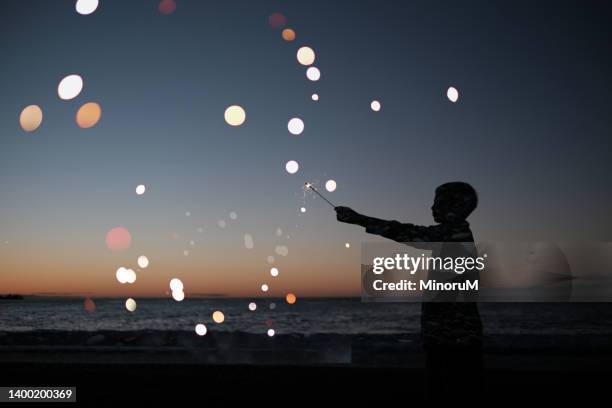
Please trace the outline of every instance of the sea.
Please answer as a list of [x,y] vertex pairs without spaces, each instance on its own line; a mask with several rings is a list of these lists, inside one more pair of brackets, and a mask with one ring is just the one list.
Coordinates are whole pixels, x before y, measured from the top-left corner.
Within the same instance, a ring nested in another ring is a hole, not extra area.
[[[87,312],[83,298],[27,297],[21,300],[0,300],[0,331],[74,330],[83,331],[113,330],[118,331],[151,330],[166,330],[189,331],[201,323],[212,329],[220,331],[238,331],[252,333],[266,333],[271,326],[278,333],[316,334],[320,333],[337,334],[419,334],[421,305],[417,303],[369,303],[357,298],[301,298],[294,304],[289,304],[283,299],[265,299],[187,298],[180,302],[170,299],[148,298],[136,299],[136,308],[132,313],[126,309],[125,299],[113,298],[94,298],[95,310]],[[485,333],[491,335],[575,335],[599,335],[612,334],[612,303],[481,303],[479,307]],[[211,317],[216,310],[223,313],[223,323],[215,323]],[[253,302],[257,308],[253,312],[248,305]]]

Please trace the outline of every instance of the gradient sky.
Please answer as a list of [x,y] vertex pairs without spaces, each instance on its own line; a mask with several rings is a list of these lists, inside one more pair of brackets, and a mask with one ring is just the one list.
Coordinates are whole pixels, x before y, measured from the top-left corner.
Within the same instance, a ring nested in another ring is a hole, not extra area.
[[[303,181],[337,180],[338,190],[327,195],[332,201],[378,217],[430,225],[433,190],[444,181],[470,181],[480,194],[480,206],[470,219],[477,240],[528,241],[611,240],[611,189],[612,3],[604,1],[468,1],[178,1],[173,15],[159,14],[156,1],[104,1],[92,16],[77,15],[73,1],[1,0],[0,7],[0,292],[149,296],[165,295],[170,277],[181,277],[187,294],[256,295],[262,282],[269,282],[272,296],[294,291],[298,296],[355,295],[359,293],[359,243],[374,239],[359,228],[335,222],[334,211],[319,199],[307,198],[305,215],[299,213]],[[79,106],[91,100],[102,104],[102,120],[92,129],[79,129],[73,118]],[[106,232],[117,225],[130,229],[134,241],[130,250],[113,254],[105,245]],[[301,44],[315,49],[322,79],[311,83],[294,55]],[[57,83],[70,72],[84,77],[84,89],[76,99],[64,102],[57,97]],[[39,104],[45,113],[42,126],[28,134],[19,127],[18,114],[28,104]],[[137,268],[136,257],[147,254],[152,266],[139,273],[135,285],[119,285],[114,276],[118,266]],[[271,12],[283,12],[298,38],[289,44],[267,22]],[[229,127],[222,118],[225,108],[235,103],[244,107],[248,117],[243,127]],[[300,116],[307,127],[299,137],[287,133],[287,120]],[[266,256],[274,255],[282,275],[272,280]],[[445,96],[448,86],[459,88],[460,102],[453,104]],[[301,166],[297,175],[286,174],[284,164],[294,158]],[[243,233],[253,234],[256,248],[248,251],[243,244]],[[275,245],[287,245],[288,257],[274,254]],[[368,108],[374,98],[383,103],[380,113]],[[146,183],[147,193],[139,199],[133,189]],[[321,95],[318,103],[309,99],[313,91]],[[221,218],[229,223],[224,230],[216,225]],[[229,219],[230,210],[239,214],[236,222]]]

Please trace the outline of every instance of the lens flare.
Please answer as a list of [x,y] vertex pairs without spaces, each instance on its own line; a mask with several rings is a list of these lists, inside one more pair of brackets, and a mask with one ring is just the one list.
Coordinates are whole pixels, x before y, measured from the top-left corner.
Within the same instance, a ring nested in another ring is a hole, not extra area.
[[267,284],[263,284],[261,285],[261,289],[263,292],[267,292],[269,290],[269,286]]
[[146,186],[141,184],[136,187],[135,191],[137,195],[142,195],[144,194],[146,190]]
[[275,336],[275,330],[273,329],[269,329],[267,332],[268,336],[271,337]]
[[375,100],[371,102],[371,109],[376,112],[380,111],[381,107],[381,103],[379,101]]
[[185,296],[184,292],[182,290],[180,291],[174,291],[172,292],[172,296],[174,300],[180,302],[184,300]]
[[21,113],[19,119],[20,125],[23,130],[27,132],[31,132],[35,130],[39,127],[41,123],[43,118],[43,114],[41,108],[37,105],[29,105],[24,108]]
[[270,272],[271,276],[276,277],[279,275],[279,270],[275,267],[274,267],[270,269]]
[[288,304],[292,304],[296,303],[297,298],[295,294],[291,293],[288,293],[286,296],[286,301]]
[[258,308],[257,307],[256,303],[252,302],[250,302],[248,307],[250,311],[254,311]]
[[316,93],[315,93],[311,95],[311,99],[314,101],[318,101],[319,99],[319,95]]
[[176,291],[183,291],[184,287],[184,286],[181,280],[177,278],[173,278],[170,282],[170,288],[173,292]]

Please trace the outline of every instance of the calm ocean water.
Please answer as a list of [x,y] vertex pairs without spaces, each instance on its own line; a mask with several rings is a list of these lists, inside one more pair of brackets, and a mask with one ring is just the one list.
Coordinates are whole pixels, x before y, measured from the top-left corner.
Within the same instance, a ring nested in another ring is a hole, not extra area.
[[[94,313],[87,313],[84,309],[83,299],[29,298],[23,300],[0,300],[0,331],[57,330],[193,330],[196,323],[206,323],[212,330],[238,331],[264,333],[270,323],[278,333],[291,333],[312,334],[316,333],[367,334],[418,333],[420,329],[420,303],[363,303],[358,299],[299,299],[295,305],[289,305],[282,299],[186,299],[181,303],[168,299],[137,299],[137,310],[131,314],[125,308],[123,299],[95,299],[96,309]],[[486,334],[601,334],[612,333],[612,304],[580,303],[484,303],[479,306]],[[222,311],[225,316],[224,324],[213,324],[211,316],[216,309]],[[258,305],[256,311],[249,311],[248,306],[252,300]]]

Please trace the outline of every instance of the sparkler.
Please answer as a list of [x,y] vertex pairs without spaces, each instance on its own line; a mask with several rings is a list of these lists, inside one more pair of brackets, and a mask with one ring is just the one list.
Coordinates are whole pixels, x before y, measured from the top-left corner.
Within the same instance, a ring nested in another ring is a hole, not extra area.
[[305,189],[310,190],[311,190],[314,192],[321,198],[334,208],[336,207],[336,206],[320,193],[312,184],[313,183],[305,182],[304,187],[305,185]]

